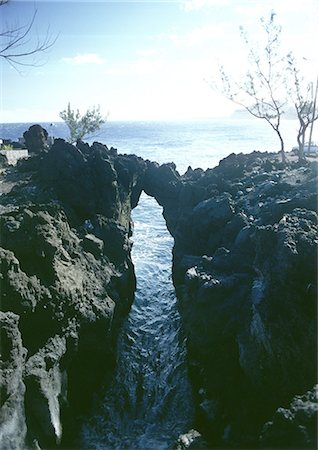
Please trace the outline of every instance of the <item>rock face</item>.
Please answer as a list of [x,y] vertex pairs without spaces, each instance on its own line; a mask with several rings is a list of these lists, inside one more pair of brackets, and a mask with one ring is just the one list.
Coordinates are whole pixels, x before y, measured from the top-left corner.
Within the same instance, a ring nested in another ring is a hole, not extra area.
[[[254,153],[250,155],[231,155],[212,170],[203,171],[190,169],[181,178],[172,167],[164,169],[168,184],[162,189],[152,193],[164,206],[164,213],[169,228],[175,240],[173,276],[179,301],[179,307],[188,339],[188,351],[191,377],[195,392],[197,407],[197,426],[209,442],[209,448],[260,448],[259,438],[264,423],[270,420],[277,408],[287,407],[293,396],[303,394],[316,383],[316,320],[317,216],[316,211],[317,189],[317,164],[313,163],[300,167],[294,163],[283,169],[273,155]],[[280,448],[292,448],[286,427],[286,436],[280,440]],[[299,436],[297,448],[306,448],[313,439],[302,442]],[[263,433],[262,443],[269,442]]]
[[177,442],[175,446],[174,445],[174,450],[183,450],[192,449],[201,450],[208,449],[206,442],[203,440],[201,435],[198,431],[194,430],[190,430],[189,432],[180,436],[179,437]]
[[[69,447],[76,424],[76,416],[85,410],[101,381],[110,374],[114,366],[114,345],[118,326],[129,310],[135,291],[135,276],[130,256],[131,244],[130,240],[131,232],[130,211],[138,200],[141,190],[139,183],[146,165],[136,157],[119,156],[100,144],[95,144],[84,152],[59,139],[50,150],[20,163],[7,175],[14,187],[2,197],[1,256],[2,269],[1,290],[1,304],[2,344],[5,350],[1,355],[1,407],[0,445],[1,449]],[[18,182],[12,183],[14,170]]]
[[261,446],[265,448],[282,449],[280,448],[303,449],[309,449],[316,448],[317,440],[317,402],[318,386],[316,385],[313,389],[302,396],[296,396],[292,401],[288,408],[278,408],[271,421],[265,424],[261,436]]
[[8,162],[6,156],[1,153],[0,154],[0,171],[3,167],[4,168],[8,166]]
[[4,313],[0,311],[1,353],[1,380],[0,385],[1,391],[1,402],[0,417],[1,421],[0,447],[4,449],[9,448],[23,448],[27,431],[24,406],[25,385],[23,381],[23,367],[25,366],[26,350],[22,345],[21,335],[18,326],[19,316],[11,312]]
[[48,134],[46,130],[37,124],[31,126],[23,135],[25,142],[26,147],[30,153],[38,154],[48,149]]
[[92,146],[80,142],[73,146],[58,138],[47,152],[41,136],[33,157],[8,170],[3,184],[1,240],[1,340],[4,350],[1,355],[1,403],[0,447],[7,450],[22,448],[70,448],[76,431],[77,418],[88,406],[93,394],[114,368],[114,346],[119,325],[131,307],[135,286],[135,276],[130,256],[132,227],[130,210],[137,205],[142,189],[162,205],[168,228],[174,238],[173,275],[188,346],[189,367],[197,409],[196,429],[179,437],[178,448],[315,448],[317,401],[315,391],[310,391],[316,382],[317,163],[298,166],[295,162],[284,168],[271,154],[232,155],[221,161],[218,167],[206,171],[190,169],[181,177],[173,164],[159,165],[134,156],[118,155],[116,150],[95,142]]

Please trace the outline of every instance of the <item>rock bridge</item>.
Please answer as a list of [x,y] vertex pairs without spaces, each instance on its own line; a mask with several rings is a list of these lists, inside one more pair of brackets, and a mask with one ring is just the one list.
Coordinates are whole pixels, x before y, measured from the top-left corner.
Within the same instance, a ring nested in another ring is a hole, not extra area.
[[[177,171],[174,163],[160,165],[133,155],[120,155],[114,147],[109,149],[104,145],[96,142],[90,146],[85,143],[80,142],[75,146],[69,144],[61,139],[56,139],[54,145],[41,161],[39,175],[41,181],[53,187],[58,198],[74,210],[78,220],[93,220],[94,216],[101,215],[110,220],[117,221],[122,227],[128,227],[131,219],[131,209],[137,206],[142,191],[154,198],[166,210],[170,210],[176,206],[177,199],[182,187],[182,179]],[[171,231],[173,224],[169,214],[168,227]]]

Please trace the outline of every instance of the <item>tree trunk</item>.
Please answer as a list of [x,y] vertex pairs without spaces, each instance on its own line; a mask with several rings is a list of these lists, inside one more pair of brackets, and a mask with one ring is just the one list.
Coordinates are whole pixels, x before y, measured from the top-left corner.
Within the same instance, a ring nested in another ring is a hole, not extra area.
[[316,85],[314,99],[313,110],[312,114],[312,118],[310,130],[309,141],[309,146],[308,150],[310,151],[310,150],[312,143],[312,136],[314,123],[316,111],[317,104],[318,86],[318,78],[317,76]]
[[305,131],[304,129],[300,129],[297,136],[298,148],[298,157],[299,161],[301,161],[305,160],[304,152],[305,136]]
[[297,110],[298,114],[298,117],[300,124],[297,137],[298,147],[298,155],[299,161],[301,161],[305,160],[304,151],[305,140],[306,128],[305,123],[301,116],[299,112]]
[[275,129],[276,132],[280,140],[281,148],[280,150],[282,158],[282,161],[285,165],[286,161],[286,156],[284,148],[284,142],[280,132],[279,129]]

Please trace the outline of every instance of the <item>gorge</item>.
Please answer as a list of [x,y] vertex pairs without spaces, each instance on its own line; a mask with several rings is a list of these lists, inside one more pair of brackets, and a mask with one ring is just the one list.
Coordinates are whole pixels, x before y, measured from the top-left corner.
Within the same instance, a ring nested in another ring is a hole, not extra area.
[[276,154],[255,152],[248,155],[230,155],[212,170],[190,169],[181,177],[173,163],[160,165],[133,155],[121,155],[114,149],[98,143],[73,146],[58,138],[49,150],[42,144],[41,131],[32,143],[33,156],[11,168],[3,168],[1,255],[2,266],[1,293],[1,448],[69,448],[78,438],[81,417],[87,413],[101,385],[110,385],[116,369],[117,338],[134,301],[136,279],[131,257],[133,229],[130,211],[138,205],[142,191],[152,197],[162,206],[164,219],[174,240],[172,272],[181,324],[186,338],[188,371],[192,387],[195,416],[175,444],[175,448],[315,448],[317,403],[315,387],[316,373],[317,160],[301,164],[292,160],[284,167]]

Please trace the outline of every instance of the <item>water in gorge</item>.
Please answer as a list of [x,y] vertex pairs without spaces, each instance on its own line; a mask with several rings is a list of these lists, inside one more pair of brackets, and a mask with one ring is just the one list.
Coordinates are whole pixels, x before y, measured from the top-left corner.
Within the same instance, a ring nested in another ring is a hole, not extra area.
[[135,299],[129,315],[124,323],[119,336],[117,352],[117,366],[113,381],[93,415],[86,420],[81,432],[82,447],[101,450],[160,450],[171,449],[180,434],[189,430],[193,421],[193,411],[191,389],[187,375],[185,338],[180,327],[180,317],[177,310],[175,294],[171,278],[171,264],[173,239],[168,233],[161,209],[155,200],[143,194],[137,207],[133,212],[134,230],[133,239],[134,243],[132,255],[137,277],[137,289]]

